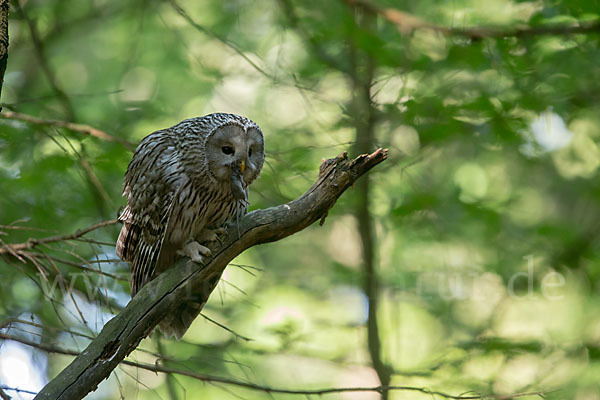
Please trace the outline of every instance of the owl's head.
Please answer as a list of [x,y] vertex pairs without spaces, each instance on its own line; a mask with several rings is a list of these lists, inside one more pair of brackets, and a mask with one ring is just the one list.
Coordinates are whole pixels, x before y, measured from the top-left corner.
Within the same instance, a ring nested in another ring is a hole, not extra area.
[[228,120],[214,128],[207,136],[205,146],[206,163],[210,174],[218,181],[225,183],[230,183],[235,199],[242,200],[240,190],[244,191],[248,185],[258,177],[264,162],[264,140],[262,132],[256,124],[246,118],[239,120],[237,118]]

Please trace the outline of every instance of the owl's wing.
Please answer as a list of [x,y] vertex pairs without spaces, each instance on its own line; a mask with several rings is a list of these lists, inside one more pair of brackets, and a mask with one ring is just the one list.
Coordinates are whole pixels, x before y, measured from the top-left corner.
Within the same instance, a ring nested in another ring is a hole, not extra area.
[[160,203],[165,205],[163,211],[159,210],[155,213],[145,214],[133,214],[129,207],[125,209],[120,219],[129,218],[130,222],[124,222],[119,239],[123,244],[120,258],[131,262],[131,291],[132,297],[147,283],[153,278],[154,273],[158,261],[165,237],[173,202],[172,199],[166,199]]
[[126,174],[124,193],[127,197],[128,204],[119,219],[123,224],[117,243],[117,255],[123,260],[131,262],[131,292],[133,296],[147,283],[152,279],[166,234],[170,216],[172,212],[176,190],[176,179],[167,174],[176,174],[178,170],[178,161],[172,147],[161,145],[161,140],[145,141],[141,143],[132,160]]

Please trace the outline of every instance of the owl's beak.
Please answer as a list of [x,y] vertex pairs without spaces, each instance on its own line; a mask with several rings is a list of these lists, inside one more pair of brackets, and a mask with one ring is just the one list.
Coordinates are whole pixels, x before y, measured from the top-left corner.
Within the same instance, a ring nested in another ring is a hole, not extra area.
[[241,165],[240,169],[241,173],[243,173],[245,169],[245,160],[243,160],[241,161]]

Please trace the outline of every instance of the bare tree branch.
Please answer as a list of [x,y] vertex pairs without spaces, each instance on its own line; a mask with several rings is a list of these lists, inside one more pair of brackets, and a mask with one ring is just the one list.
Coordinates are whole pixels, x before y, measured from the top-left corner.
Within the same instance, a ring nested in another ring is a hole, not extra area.
[[322,218],[335,203],[340,195],[362,175],[387,158],[387,150],[380,149],[369,155],[365,154],[349,161],[345,153],[333,159],[324,161],[320,168],[318,179],[306,193],[297,199],[280,206],[252,212],[241,218],[236,225],[230,225],[222,240],[222,246],[217,243],[209,245],[213,255],[202,268],[187,259],[181,259],[171,268],[143,288],[132,300],[123,311],[106,324],[101,332],[80,355],[39,393],[36,399],[80,399],[97,387],[128,354],[132,352],[143,338],[147,336],[162,319],[184,301],[194,301],[203,305],[217,284],[227,264],[235,257],[248,248],[258,244],[277,241],[301,230]]
[[396,26],[399,31],[404,34],[409,34],[418,29],[429,29],[443,34],[449,36],[456,36],[465,37],[474,40],[486,38],[525,37],[537,36],[600,33],[600,22],[579,22],[575,24],[556,24],[543,26],[529,27],[529,26],[513,28],[499,27],[478,27],[458,28],[442,26],[430,23],[412,14],[392,8],[384,8],[376,5],[369,1],[363,0],[344,0],[348,5],[361,7],[365,11],[379,16]]
[[54,136],[45,131],[43,132],[64,152],[65,156],[73,159],[81,168],[83,180],[87,183],[91,190],[100,215],[104,218],[107,218],[107,213],[106,204],[108,204],[112,210],[114,207],[114,203],[110,198],[97,177],[92,167],[85,157],[85,148],[82,142],[81,145],[81,149],[78,149],[73,145],[68,137],[61,133],[59,134],[66,141],[67,145],[66,147],[58,141]]
[[[114,279],[113,286],[118,282],[129,282],[129,274],[125,272],[111,273],[103,270],[100,264],[105,263],[118,263],[122,260],[98,258],[90,260],[82,257],[74,251],[65,246],[66,242],[74,241],[78,242],[82,241],[94,243],[95,241],[84,237],[87,233],[115,224],[117,220],[107,220],[70,234],[53,236],[42,238],[31,238],[24,242],[18,243],[7,243],[0,239],[0,257],[19,270],[22,274],[27,275],[25,271],[19,268],[17,264],[11,262],[13,258],[18,262],[35,267],[39,281],[30,275],[30,277],[48,300],[55,301],[55,291],[60,290],[62,294],[70,297],[76,309],[78,308],[77,302],[71,291],[74,289],[91,300],[104,304],[110,309],[119,310],[123,307],[107,295],[107,289],[104,278]],[[67,273],[57,265],[61,264],[82,271],[77,273]],[[89,273],[97,274],[100,281],[94,284],[89,277]],[[95,289],[95,284],[100,284],[104,287],[104,291]],[[84,316],[78,310],[80,319],[85,324]],[[57,256],[56,253],[64,253],[66,257]]]
[[116,208],[114,203],[102,185],[100,181],[94,171],[92,167],[85,157],[78,153],[77,157],[80,164],[86,173],[91,183],[95,189],[105,202],[114,208]]
[[232,50],[246,61],[247,63],[264,76],[272,80],[274,79],[263,69],[259,66],[251,59],[233,42],[213,32],[194,21],[184,9],[174,0],[169,0],[170,4],[178,14],[182,17],[192,26],[197,30],[212,38],[217,40]]
[[[85,272],[95,273],[110,278],[120,281],[125,282],[130,282],[125,276],[120,276],[86,266],[86,265],[94,263],[91,261],[87,261],[84,263],[79,263],[69,260],[45,254],[46,253],[27,252],[28,259],[34,258],[35,259],[40,258],[49,260],[55,262],[70,266]],[[25,250],[20,250],[15,253],[18,255],[24,255]],[[119,262],[122,260],[112,260],[109,262]]]
[[231,333],[236,339],[240,339],[246,341],[252,341],[254,340],[250,338],[239,334],[230,328],[218,322],[202,313],[200,313],[200,317],[201,316],[208,321],[225,330]]
[[[13,391],[18,393],[22,393],[36,395],[37,393],[35,392],[23,389],[11,387],[4,385],[0,385],[0,389],[1,389],[5,391]],[[9,399],[10,400],[10,396]]]
[[295,29],[310,46],[314,52],[323,63],[336,70],[347,73],[350,73],[348,66],[329,54],[327,52],[322,46],[317,39],[310,34],[307,30],[302,27],[299,17],[296,14],[293,6],[290,0],[278,0],[281,7],[288,20],[291,27]]
[[68,120],[75,120],[75,112],[72,104],[69,98],[62,88],[59,86],[53,71],[47,59],[45,48],[44,44],[41,39],[35,23],[30,19],[25,11],[21,6],[19,0],[15,0],[13,3],[18,15],[24,20],[28,28],[32,41],[39,63],[39,65],[44,73],[49,84],[59,100]]
[[7,112],[0,113],[0,118],[5,119],[11,119],[18,120],[35,125],[63,128],[75,132],[113,142],[120,143],[129,150],[133,151],[137,146],[133,143],[125,140],[88,125],[75,123],[66,121],[47,119],[42,119],[26,114],[9,111]]
[[21,250],[30,250],[41,244],[46,244],[77,239],[94,230],[117,223],[119,221],[115,220],[109,220],[98,223],[83,229],[71,234],[52,236],[38,239],[32,238],[23,243],[7,244],[0,246],[0,255],[6,254],[13,255],[18,254],[17,252]]
[[[251,390],[262,391],[269,393],[274,393],[298,395],[322,395],[349,392],[377,392],[381,393],[385,391],[407,391],[418,392],[434,396],[438,396],[449,399],[458,400],[479,400],[488,399],[505,400],[529,396],[541,396],[548,392],[533,392],[519,393],[505,396],[483,395],[454,395],[447,393],[433,390],[423,387],[403,386],[397,385],[391,386],[353,387],[327,388],[304,390],[278,388],[246,382],[234,379],[198,373],[191,371],[171,368],[158,364],[152,364],[136,362],[129,360],[122,360],[120,364],[135,367],[154,372],[160,373],[181,375],[209,383],[218,383],[235,386]],[[16,336],[0,333],[0,339],[7,340],[11,340],[51,353],[75,356],[81,357],[85,352],[82,353],[43,343],[40,343]],[[43,391],[38,394],[42,395]]]

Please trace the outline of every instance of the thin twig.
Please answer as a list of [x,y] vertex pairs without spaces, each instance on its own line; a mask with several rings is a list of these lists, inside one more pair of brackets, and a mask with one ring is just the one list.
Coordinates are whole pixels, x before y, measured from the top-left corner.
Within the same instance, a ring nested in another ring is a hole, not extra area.
[[228,47],[241,57],[257,71],[263,75],[271,80],[274,80],[270,75],[259,66],[244,53],[236,44],[225,38],[213,32],[194,21],[180,5],[174,0],[168,0],[177,13],[182,16],[185,20],[197,30],[217,40]]
[[135,144],[124,139],[117,137],[98,129],[85,124],[80,124],[66,121],[50,119],[43,119],[17,112],[8,111],[6,112],[0,113],[0,118],[18,120],[32,124],[42,126],[48,126],[62,128],[75,132],[91,136],[105,140],[118,143],[132,151],[136,148]]
[[27,394],[36,395],[37,393],[38,392],[31,391],[24,389],[23,389],[2,385],[0,388],[6,391],[14,391],[18,393],[23,393]]
[[[1,106],[13,111],[20,105],[30,103],[41,103],[47,100],[51,100],[56,98],[56,94],[52,94],[48,95],[42,95],[29,98],[24,98],[19,100],[12,103],[0,103]],[[94,92],[86,93],[70,93],[69,96],[71,98],[84,98],[89,97],[104,96],[123,92],[122,88],[117,90],[103,91]]]
[[[117,281],[128,282],[127,278],[103,271],[99,269],[92,268],[89,264],[99,264],[103,262],[108,262],[112,263],[121,262],[121,260],[84,260],[84,262],[77,263],[77,262],[61,258],[43,253],[31,252],[32,251],[19,250],[14,256],[24,255],[23,253],[27,252],[27,256],[33,258],[43,258],[47,260],[50,260],[79,269],[84,272],[96,273],[102,276],[105,276],[117,280]],[[21,262],[25,262],[24,260]]]
[[109,220],[98,223],[81,230],[77,230],[75,233],[64,235],[58,235],[39,239],[33,238],[28,239],[26,242],[13,244],[5,244],[0,247],[0,255],[5,254],[9,254],[13,255],[13,253],[19,250],[30,250],[41,244],[44,244],[58,242],[72,240],[76,239],[88,233],[97,229],[115,224],[119,221],[115,219],[113,220]]
[[245,265],[241,264],[230,263],[229,265],[234,266],[241,269],[245,272],[249,274],[254,277],[258,276],[253,272],[251,271],[254,270],[259,272],[263,272],[263,269],[261,268],[249,265]]
[[199,314],[208,321],[218,326],[234,335],[237,338],[241,339],[245,341],[252,341],[254,340],[250,338],[239,334],[234,331],[226,326],[218,322],[207,316],[203,313]]
[[[444,398],[456,400],[479,400],[488,399],[505,400],[529,396],[540,396],[549,392],[529,392],[503,396],[489,395],[454,395],[422,387],[404,386],[396,386],[348,387],[313,389],[311,390],[302,390],[278,388],[241,381],[229,378],[197,373],[192,371],[182,370],[167,367],[156,364],[151,364],[136,362],[129,360],[122,360],[121,364],[139,368],[153,372],[175,374],[185,376],[205,382],[214,383],[219,383],[241,387],[247,389],[272,393],[299,395],[320,395],[349,392],[379,392],[396,390],[399,391],[409,391],[418,392],[430,395],[436,395]],[[23,344],[40,349],[46,352],[73,356],[77,356],[81,353],[74,351],[43,343],[39,343],[15,336],[0,333],[0,339],[16,341]]]
[[463,28],[447,27],[430,23],[412,14],[392,8],[386,8],[380,7],[369,1],[363,0],[343,0],[349,5],[354,6],[358,6],[369,13],[377,15],[396,26],[399,31],[404,34],[409,34],[418,29],[429,29],[443,34],[447,36],[456,36],[465,37],[474,40],[486,38],[528,37],[535,36],[562,35],[596,33],[600,33],[600,21],[590,22],[581,21],[574,24],[555,24],[542,26],[509,27],[471,27]]
[[85,171],[90,181],[102,198],[106,202],[113,208],[116,208],[115,204],[106,191],[102,185],[88,161],[82,156],[78,155],[79,162],[82,167]]
[[15,0],[13,4],[17,12],[27,25],[34,47],[39,64],[46,77],[52,89],[55,93],[61,104],[68,120],[75,120],[75,112],[70,100],[64,91],[58,84],[55,76],[46,57],[44,44],[41,39],[35,23],[28,17],[25,11],[21,6],[19,0]]
[[[57,232],[56,230],[46,229],[34,227],[29,227],[17,225],[0,225],[0,230],[4,229],[9,230],[19,230],[36,231],[49,233],[50,232]],[[23,220],[19,220],[12,223],[13,224],[20,222],[23,222]]]
[[348,73],[349,69],[347,65],[342,63],[337,59],[328,54],[326,50],[322,47],[320,42],[314,37],[300,24],[300,20],[294,11],[294,7],[290,1],[291,0],[278,0],[281,7],[289,22],[290,26],[298,31],[298,32],[311,47],[320,60],[330,67],[343,72]]
[[22,324],[46,330],[57,332],[63,332],[68,333],[72,335],[83,337],[92,341],[95,337],[83,333],[61,328],[51,327],[47,325],[43,325],[32,321],[23,320],[18,318],[9,318],[0,323],[0,330],[4,329],[10,326],[11,329],[13,324]]
[[105,217],[106,211],[106,203],[108,202],[112,209],[114,208],[114,204],[102,186],[95,174],[89,162],[85,159],[83,143],[81,143],[81,150],[79,150],[73,145],[68,137],[62,133],[58,133],[66,142],[70,148],[71,152],[53,136],[49,133],[44,131],[45,134],[64,152],[66,156],[72,158],[74,162],[78,163],[83,171],[82,178],[91,188],[95,194],[94,199],[98,208],[99,214]]

